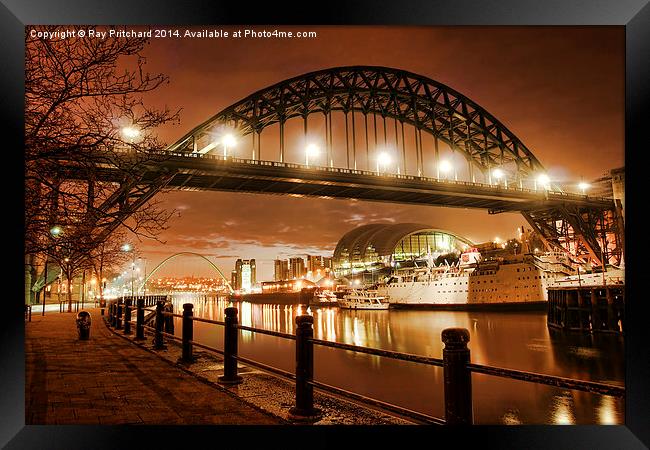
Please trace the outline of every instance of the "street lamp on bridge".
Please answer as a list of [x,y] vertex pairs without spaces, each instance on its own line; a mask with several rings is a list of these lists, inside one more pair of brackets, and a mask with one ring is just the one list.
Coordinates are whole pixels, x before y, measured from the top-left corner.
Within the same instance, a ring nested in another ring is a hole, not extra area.
[[439,166],[439,170],[444,174],[446,179],[448,173],[452,171],[453,167],[451,163],[446,160],[444,160],[440,162]]
[[541,174],[536,178],[535,183],[535,190],[537,190],[537,184],[539,183],[543,188],[544,189],[549,189],[550,185],[550,178],[545,174]]
[[227,151],[228,147],[233,147],[236,145],[236,141],[235,137],[231,134],[227,134],[223,136],[222,140],[223,150],[223,155],[225,159],[227,156]]
[[580,182],[578,186],[581,190],[582,194],[585,195],[588,188],[590,188],[590,184],[584,182]]
[[492,171],[493,178],[494,177],[497,181],[497,186],[499,183],[499,181],[502,177],[504,180],[504,184],[507,189],[507,177],[505,177],[505,173],[502,169],[498,168],[497,168]]
[[377,158],[377,172],[379,175],[380,171],[380,166],[381,166],[385,173],[387,167],[391,162],[391,158],[389,154],[386,152],[380,152]]
[[309,166],[309,158],[310,156],[315,157],[319,154],[319,149],[317,145],[313,144],[310,144],[306,146],[305,152],[306,162],[305,166]]

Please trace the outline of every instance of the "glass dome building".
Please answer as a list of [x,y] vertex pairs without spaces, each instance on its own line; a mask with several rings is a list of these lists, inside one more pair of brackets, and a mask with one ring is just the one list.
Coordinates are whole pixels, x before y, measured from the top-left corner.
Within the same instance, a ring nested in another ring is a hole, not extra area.
[[342,277],[368,270],[376,270],[392,266],[402,261],[411,261],[424,258],[429,253],[435,258],[440,255],[450,253],[461,253],[464,249],[473,245],[469,240],[448,231],[433,228],[427,225],[414,223],[386,224],[371,224],[358,227],[345,234],[339,241],[333,254],[332,265],[335,276]]

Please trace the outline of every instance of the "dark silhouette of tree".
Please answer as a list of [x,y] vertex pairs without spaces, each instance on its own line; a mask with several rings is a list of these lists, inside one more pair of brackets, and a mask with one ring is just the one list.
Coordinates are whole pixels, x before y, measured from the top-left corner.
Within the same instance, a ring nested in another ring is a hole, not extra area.
[[[25,249],[28,265],[34,265],[49,255],[58,262],[68,257],[71,275],[76,272],[71,267],[86,267],[94,250],[116,229],[123,228],[140,237],[156,239],[173,213],[160,208],[158,203],[137,190],[143,190],[142,175],[147,164],[165,158],[155,153],[165,148],[154,133],[158,126],[178,119],[178,111],[151,108],[144,104],[143,96],[169,81],[163,74],[150,74],[145,71],[146,60],[141,56],[148,40],[139,38],[101,39],[68,38],[62,39],[35,38],[26,33],[25,88]],[[55,239],[49,231],[57,225],[66,231]],[[57,31],[58,27],[40,27],[40,30]],[[107,168],[111,170],[112,178],[106,179]]]

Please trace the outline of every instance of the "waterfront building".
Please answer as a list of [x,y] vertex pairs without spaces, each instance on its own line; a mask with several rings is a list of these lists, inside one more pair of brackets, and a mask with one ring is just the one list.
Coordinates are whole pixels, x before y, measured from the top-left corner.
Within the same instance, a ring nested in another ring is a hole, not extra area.
[[274,281],[286,280],[290,278],[289,261],[287,260],[276,259],[274,262]]
[[298,279],[305,276],[306,274],[305,260],[301,257],[294,257],[289,259],[289,268],[290,272],[289,274],[289,278],[294,279],[292,278]]
[[241,289],[239,288],[237,283],[238,279],[237,276],[237,272],[238,271],[234,270],[232,271],[231,272],[231,287],[235,290]]
[[428,225],[413,223],[392,224],[388,223],[379,223],[360,226],[348,232],[341,238],[336,247],[332,259],[332,269],[336,277],[346,277],[359,272],[377,270],[389,267],[393,267],[397,264],[412,261],[423,258],[429,253],[435,258],[441,255],[452,253],[458,255],[465,249],[473,245],[469,240],[451,232],[434,228]]
[[255,259],[246,260],[238,259],[235,264],[235,283],[232,287],[236,290],[241,290],[247,292],[251,291],[256,282],[256,266]]

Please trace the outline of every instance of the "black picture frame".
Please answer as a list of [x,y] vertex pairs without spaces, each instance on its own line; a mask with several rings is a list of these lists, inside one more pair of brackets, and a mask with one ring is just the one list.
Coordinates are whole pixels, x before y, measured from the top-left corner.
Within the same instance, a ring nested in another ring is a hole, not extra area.
[[[110,2],[94,0],[2,0],[0,7],[0,44],[2,48],[0,109],[2,116],[6,219],[5,244],[13,244],[5,258],[6,282],[11,288],[3,300],[0,331],[1,358],[0,397],[3,418],[0,422],[0,444],[10,448],[145,448],[191,444],[249,448],[256,446],[322,448],[356,445],[388,447],[401,444],[431,447],[475,445],[480,448],[629,449],[650,447],[650,353],[647,335],[649,317],[643,294],[644,223],[642,201],[645,180],[643,154],[650,145],[645,133],[650,81],[650,7],[647,0],[593,0],[588,2],[577,0],[508,0],[404,1],[379,4],[371,1],[313,3],[173,1],[114,0]],[[626,334],[626,417],[624,426],[476,426],[462,430],[455,427],[176,427],[25,426],[24,407],[24,329],[22,295],[24,272],[17,262],[23,258],[22,239],[23,199],[21,195],[23,166],[22,153],[24,90],[24,25],[44,24],[208,24],[215,24],[452,25],[603,25],[624,26],[626,37],[626,110],[625,147],[627,204],[632,206],[626,212],[626,277],[628,330]]]

